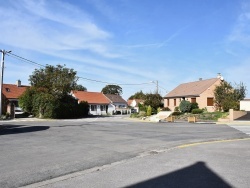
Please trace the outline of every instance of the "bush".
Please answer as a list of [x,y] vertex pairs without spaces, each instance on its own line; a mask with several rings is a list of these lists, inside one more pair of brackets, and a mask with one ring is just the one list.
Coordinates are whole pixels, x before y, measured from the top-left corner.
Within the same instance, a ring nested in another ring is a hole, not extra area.
[[179,106],[180,111],[183,113],[190,112],[191,110],[191,103],[189,102],[190,101],[182,100]]
[[194,109],[199,109],[198,103],[196,101],[195,103],[191,103],[191,111]]
[[193,114],[199,114],[203,113],[203,110],[201,109],[194,109],[190,112]]
[[160,110],[164,111],[172,111],[167,107],[165,107]]
[[147,109],[147,114],[146,112],[147,116],[151,116],[152,112],[152,110],[151,106],[148,106]]
[[173,116],[177,116],[181,115],[181,112],[177,111],[176,111],[172,113]]
[[179,112],[179,110],[180,112],[179,107],[175,107],[174,110],[175,112]]

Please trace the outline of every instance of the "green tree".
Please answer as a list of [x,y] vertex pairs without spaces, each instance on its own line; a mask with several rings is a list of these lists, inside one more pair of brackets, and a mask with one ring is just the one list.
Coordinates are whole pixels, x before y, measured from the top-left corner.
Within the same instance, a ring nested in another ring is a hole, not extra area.
[[144,94],[141,90],[140,92],[136,92],[135,94],[130,96],[129,98],[130,100],[133,99],[145,99],[146,98],[146,94]]
[[163,104],[161,95],[157,94],[153,94],[149,93],[151,94],[146,94],[144,104],[146,106],[151,106],[152,110],[153,113],[157,113],[158,106],[159,107],[163,107]]
[[81,91],[87,91],[87,88],[81,85],[79,85],[77,84],[74,88],[74,90]]
[[47,65],[45,68],[35,69],[29,80],[32,88],[26,90],[20,98],[20,106],[27,112],[31,113],[37,117],[46,118],[73,118],[81,116],[77,111],[79,106],[78,102],[74,97],[70,95],[70,91],[74,89],[77,85],[76,82],[77,80],[76,73],[73,69],[69,69],[63,66],[59,65],[55,66]]
[[229,109],[239,110],[239,108],[240,100],[244,99],[246,94],[246,86],[242,83],[239,84],[234,87],[229,83],[225,81],[224,81],[219,85],[215,87],[214,94],[215,98],[214,103],[216,107],[218,110],[222,110],[226,112],[230,110]]
[[109,94],[122,95],[122,88],[120,86],[116,85],[107,85],[100,91],[105,94]]
[[191,111],[191,103],[189,101],[183,100],[182,100],[179,106],[179,110],[183,113],[186,113]]

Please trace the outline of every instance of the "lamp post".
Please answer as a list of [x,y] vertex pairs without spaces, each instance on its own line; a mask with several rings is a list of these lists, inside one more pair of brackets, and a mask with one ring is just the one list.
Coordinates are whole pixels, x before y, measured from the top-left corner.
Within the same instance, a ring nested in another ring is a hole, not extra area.
[[156,81],[151,81],[151,83],[155,83],[156,85],[156,94],[160,93],[158,91],[158,80],[154,80]]
[[4,58],[7,53],[11,53],[11,51],[0,50],[1,54],[2,52],[1,65],[1,70],[0,85],[0,117],[2,114],[2,105],[3,107],[2,99],[2,95],[3,81],[4,64]]

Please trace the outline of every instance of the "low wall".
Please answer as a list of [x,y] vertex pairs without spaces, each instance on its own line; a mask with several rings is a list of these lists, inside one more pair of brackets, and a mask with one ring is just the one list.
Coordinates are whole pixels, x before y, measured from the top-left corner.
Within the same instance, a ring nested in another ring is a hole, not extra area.
[[235,111],[232,109],[230,109],[229,112],[229,117],[230,121],[234,121],[234,120],[243,116],[247,114],[247,112],[245,111]]

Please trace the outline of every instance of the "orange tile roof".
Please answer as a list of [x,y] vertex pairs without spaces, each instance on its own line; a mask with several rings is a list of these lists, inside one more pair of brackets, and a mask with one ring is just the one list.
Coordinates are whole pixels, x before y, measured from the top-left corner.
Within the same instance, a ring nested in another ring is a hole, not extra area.
[[2,92],[4,96],[8,99],[18,99],[20,96],[21,95],[24,93],[29,86],[23,86],[23,85],[18,87],[16,84],[3,84],[3,87]]
[[86,101],[90,104],[109,104],[110,102],[110,100],[109,100],[105,97],[103,93],[98,92],[94,92],[80,91],[72,91],[73,95],[80,101]]
[[218,78],[211,78],[213,79],[202,80],[193,82],[185,83],[181,84],[167,94],[164,98],[182,97],[195,96],[200,96],[201,92],[202,93],[217,81],[220,79]]

